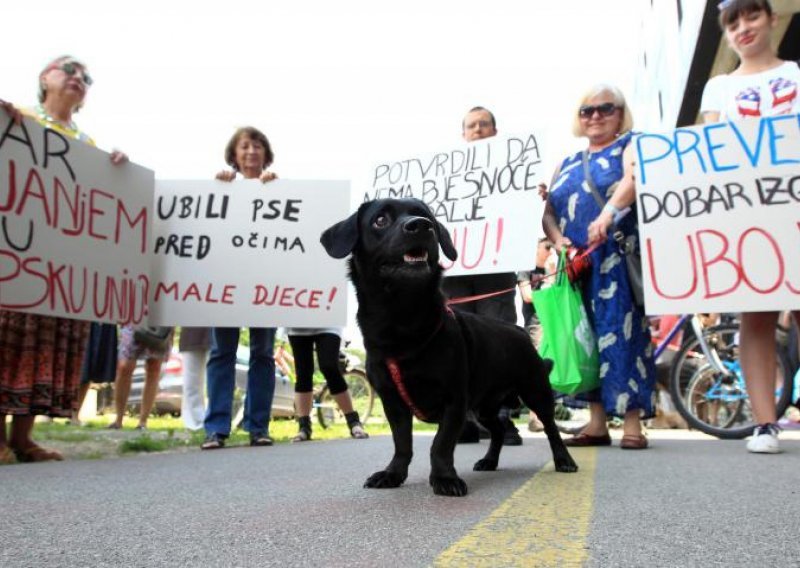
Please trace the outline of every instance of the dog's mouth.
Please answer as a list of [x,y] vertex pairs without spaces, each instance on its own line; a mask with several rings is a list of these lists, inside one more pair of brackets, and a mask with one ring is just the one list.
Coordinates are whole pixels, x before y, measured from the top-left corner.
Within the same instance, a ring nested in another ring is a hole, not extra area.
[[403,255],[403,259],[406,264],[410,264],[427,263],[428,259],[428,251],[423,248],[418,248],[410,250]]

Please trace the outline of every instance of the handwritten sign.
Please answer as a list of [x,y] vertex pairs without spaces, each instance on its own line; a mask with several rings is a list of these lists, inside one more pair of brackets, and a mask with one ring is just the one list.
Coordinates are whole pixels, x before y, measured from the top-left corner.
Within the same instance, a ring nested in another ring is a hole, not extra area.
[[647,312],[652,314],[781,310],[800,308],[800,115],[783,115],[739,122],[719,123],[676,130],[667,134],[642,134],[636,139],[638,212],[641,237]]
[[423,154],[406,159],[378,164],[372,171],[372,187],[364,196],[364,201],[389,197],[417,197],[430,206],[439,221],[448,227],[459,255],[454,264],[442,259],[449,275],[492,273],[529,269],[534,259],[537,239],[542,234],[541,221],[544,205],[537,192],[538,184],[546,179],[542,167],[542,136],[537,133],[527,133],[520,136],[496,137],[458,146],[443,152]]
[[328,256],[319,242],[321,231],[349,215],[349,183],[334,181],[300,181],[278,180],[264,184],[257,180],[221,181],[159,181],[156,185],[152,247],[153,274],[150,322],[160,325],[194,325],[274,327],[279,326],[321,327],[345,325],[347,316],[346,264]]
[[32,313],[122,324],[145,319],[149,281],[149,209],[153,198],[154,172],[131,163],[114,166],[105,152],[41,126],[28,118],[19,126],[4,113],[0,113],[0,308]]

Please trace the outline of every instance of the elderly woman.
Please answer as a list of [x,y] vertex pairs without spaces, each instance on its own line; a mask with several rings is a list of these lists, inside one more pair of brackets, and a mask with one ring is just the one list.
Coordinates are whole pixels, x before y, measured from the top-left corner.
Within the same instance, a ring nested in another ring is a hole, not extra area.
[[[633,120],[622,93],[611,85],[598,85],[588,91],[580,102],[574,116],[573,134],[588,138],[588,148],[563,160],[549,195],[543,219],[545,233],[559,251],[565,247],[587,248],[596,243],[596,248],[590,253],[591,267],[581,280],[583,299],[598,342],[600,365],[601,388],[586,395],[590,406],[590,421],[582,431],[565,443],[572,446],[602,446],[612,444],[606,423],[609,415],[623,417],[624,433],[620,446],[624,449],[644,449],[649,444],[642,432],[641,420],[654,416],[655,366],[652,358],[649,330],[642,308],[636,305],[629,285],[625,261],[616,242],[605,238],[612,219],[625,207],[633,204],[635,193],[630,143]],[[634,210],[619,221],[616,227],[627,235],[636,233],[636,214]],[[601,200],[609,202],[601,206],[588,188],[593,182]]]
[[[32,439],[35,415],[69,418],[77,407],[78,391],[90,322],[0,310],[0,425],[0,463],[8,463],[15,459],[21,462],[33,462],[64,459],[61,453],[38,446]],[[39,104],[32,109],[23,109],[21,113],[31,116],[46,128],[56,130],[66,136],[94,145],[92,139],[78,128],[72,117],[83,105],[92,81],[85,64],[70,56],[61,56],[46,65],[39,75]],[[21,119],[20,112],[8,103],[3,103],[4,110],[17,120]],[[113,152],[110,159],[115,165],[125,162],[128,158],[120,152]],[[6,417],[13,415],[10,436],[6,434]]]
[[[800,97],[796,96],[800,78],[800,69],[795,61],[783,61],[777,56],[771,42],[772,31],[777,26],[777,17],[768,0],[728,0],[719,3],[719,22],[729,46],[739,56],[739,66],[731,73],[713,77],[706,85],[701,102],[701,110],[705,123],[800,113]],[[742,314],[741,323],[740,352],[742,367],[755,421],[758,425],[746,447],[750,453],[774,454],[780,452],[775,398],[776,356],[774,339],[778,317],[778,312],[747,312]],[[784,93],[794,92],[794,96],[777,97],[778,90]],[[800,326],[800,310],[792,313]],[[741,105],[742,100],[746,100],[748,105]]]
[[[206,436],[201,448],[205,450],[222,448],[231,430],[233,396],[235,384],[236,353],[239,339],[239,328],[223,328],[217,327],[212,330],[211,350],[207,366],[207,391],[208,403],[204,424]],[[273,442],[269,435],[270,414],[275,385],[275,365],[273,353],[276,328],[250,328],[250,355],[243,425],[245,430],[250,433],[250,446],[271,446]],[[224,181],[233,181],[239,173],[245,179],[259,179],[265,183],[278,177],[266,169],[272,164],[274,157],[269,141],[264,134],[254,127],[238,128],[225,148],[225,161],[234,171],[220,171],[215,178]]]

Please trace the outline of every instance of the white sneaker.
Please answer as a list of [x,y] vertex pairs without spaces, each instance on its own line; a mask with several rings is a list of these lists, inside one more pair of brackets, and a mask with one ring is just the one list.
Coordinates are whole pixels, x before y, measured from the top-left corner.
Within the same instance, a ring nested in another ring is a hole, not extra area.
[[778,435],[780,428],[775,424],[766,424],[758,425],[754,430],[752,438],[747,443],[747,450],[752,453],[763,453],[776,454],[781,452],[779,444]]

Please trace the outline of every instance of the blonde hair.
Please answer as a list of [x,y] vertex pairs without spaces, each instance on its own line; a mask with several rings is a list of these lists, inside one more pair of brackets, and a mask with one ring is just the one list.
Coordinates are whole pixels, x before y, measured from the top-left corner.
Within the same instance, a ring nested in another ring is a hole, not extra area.
[[607,94],[611,95],[613,103],[621,109],[622,114],[619,132],[616,134],[621,135],[633,129],[633,117],[630,109],[621,90],[615,86],[601,83],[593,86],[583,94],[575,108],[573,118],[572,132],[575,137],[585,137],[584,128],[579,115],[580,108],[586,104],[589,99],[603,94]]
[[[39,75],[39,84],[37,97],[40,103],[44,103],[47,95],[43,80],[44,75],[49,71],[58,65],[70,62],[81,68],[84,73],[87,69],[87,66],[80,60],[70,55],[62,55],[49,62],[41,71]],[[73,109],[73,112],[77,112],[83,107],[83,101]]]

